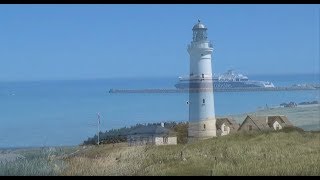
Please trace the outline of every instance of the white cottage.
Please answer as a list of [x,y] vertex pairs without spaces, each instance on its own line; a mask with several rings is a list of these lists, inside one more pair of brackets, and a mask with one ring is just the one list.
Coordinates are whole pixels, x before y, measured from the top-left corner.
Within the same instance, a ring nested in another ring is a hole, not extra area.
[[148,145],[173,145],[177,144],[177,137],[175,132],[169,129],[164,127],[164,123],[160,125],[152,125],[146,126],[142,125],[130,131],[128,135],[127,136],[127,141],[129,146]]

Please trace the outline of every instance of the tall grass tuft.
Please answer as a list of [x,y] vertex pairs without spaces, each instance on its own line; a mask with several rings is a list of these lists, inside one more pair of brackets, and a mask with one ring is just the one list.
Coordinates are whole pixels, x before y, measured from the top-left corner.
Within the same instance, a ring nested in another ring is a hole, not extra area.
[[17,154],[17,157],[21,157],[15,160],[5,161],[0,162],[0,175],[3,176],[50,176],[57,175],[61,174],[64,168],[66,168],[66,163],[59,157],[67,153],[73,152],[75,148],[59,148],[59,151],[55,148],[37,148],[39,149],[16,150],[12,152],[6,153],[2,153],[1,156],[5,158],[11,154]]

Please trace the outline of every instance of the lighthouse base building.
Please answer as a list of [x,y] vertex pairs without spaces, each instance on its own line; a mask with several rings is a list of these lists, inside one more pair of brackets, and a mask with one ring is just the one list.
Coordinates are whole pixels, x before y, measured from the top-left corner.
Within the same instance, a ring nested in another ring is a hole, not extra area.
[[199,122],[189,122],[188,135],[188,141],[191,142],[195,141],[196,140],[212,138],[217,136],[216,133],[216,119],[214,118],[207,118],[209,119],[202,120]]

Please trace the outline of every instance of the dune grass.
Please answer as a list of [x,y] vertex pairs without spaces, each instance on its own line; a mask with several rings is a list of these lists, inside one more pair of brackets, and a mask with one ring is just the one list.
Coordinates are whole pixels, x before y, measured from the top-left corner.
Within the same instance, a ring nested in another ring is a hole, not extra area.
[[[75,152],[76,147],[71,148],[44,148],[26,149],[22,149],[14,150],[7,152],[1,152],[1,156],[5,159],[7,155],[9,159],[11,157],[10,161],[4,161],[0,162],[0,175],[3,176],[52,176],[61,174],[63,169],[66,167],[66,164],[61,157],[67,153]],[[17,159],[12,161],[12,155],[16,155]]]
[[294,131],[292,132],[244,133],[209,139],[189,144],[181,145],[128,147],[124,144],[110,145],[103,145],[89,149],[76,156],[65,159],[68,165],[60,175],[203,175],[207,176],[214,175],[308,175],[320,175],[320,133],[312,132],[305,132],[303,133]]

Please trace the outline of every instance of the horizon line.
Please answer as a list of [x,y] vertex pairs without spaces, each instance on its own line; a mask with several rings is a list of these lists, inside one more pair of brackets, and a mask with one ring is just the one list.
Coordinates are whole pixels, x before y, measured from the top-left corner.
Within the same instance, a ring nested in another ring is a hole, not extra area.
[[[175,77],[177,78],[182,75],[158,75],[156,76],[125,76],[105,77],[82,77],[74,78],[76,77],[64,78],[48,78],[40,79],[42,78],[34,79],[7,79],[9,80],[0,79],[0,82],[30,82],[49,81],[72,81],[91,80],[98,80],[117,79],[140,79],[159,78],[171,78]],[[266,75],[271,76],[292,75],[320,75],[320,72],[312,73],[314,72],[298,72],[296,73],[290,72],[286,73],[254,73],[250,74],[246,73],[244,74],[251,76],[262,76]]]

